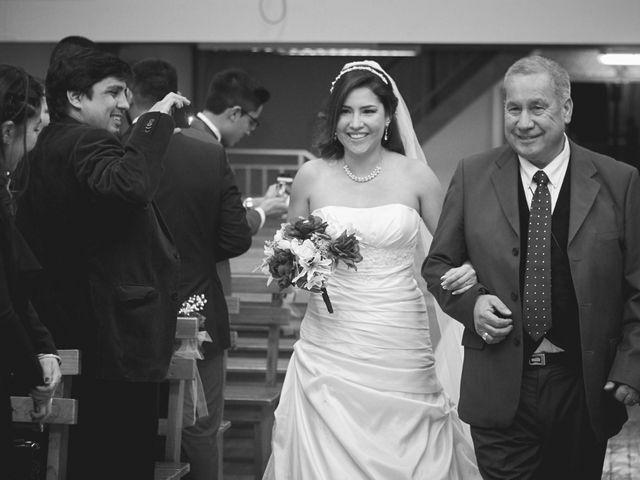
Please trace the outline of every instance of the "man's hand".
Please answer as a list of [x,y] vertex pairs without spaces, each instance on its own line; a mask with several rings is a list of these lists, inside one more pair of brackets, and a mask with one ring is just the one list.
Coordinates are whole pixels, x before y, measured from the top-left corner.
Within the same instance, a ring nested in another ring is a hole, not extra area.
[[269,186],[263,197],[261,202],[257,205],[263,210],[266,216],[279,215],[287,213],[289,204],[289,195],[279,195],[276,184]]
[[625,384],[616,383],[611,381],[609,381],[605,384],[604,389],[606,391],[613,392],[614,398],[618,401],[622,403],[627,406],[631,406],[636,405],[640,402],[640,393],[632,387]]
[[171,115],[174,108],[178,109],[191,104],[190,100],[183,96],[173,92],[170,92],[161,100],[153,105],[149,110],[150,112],[154,111],[158,111],[167,114]]
[[469,261],[466,261],[459,267],[449,269],[441,278],[441,285],[442,289],[452,291],[452,295],[459,295],[465,292],[478,282],[475,270]]
[[495,344],[503,341],[513,328],[511,316],[512,313],[497,296],[488,295],[480,295],[477,299],[474,308],[474,322],[476,333],[481,336],[486,343],[491,344]]

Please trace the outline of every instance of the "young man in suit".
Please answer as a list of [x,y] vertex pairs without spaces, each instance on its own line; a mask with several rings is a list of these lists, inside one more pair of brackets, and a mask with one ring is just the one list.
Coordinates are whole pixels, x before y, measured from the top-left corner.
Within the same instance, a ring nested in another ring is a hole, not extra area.
[[[172,136],[164,161],[165,171],[156,194],[156,202],[174,237],[182,262],[181,271],[180,298],[182,302],[193,295],[204,294],[207,301],[201,313],[206,317],[205,328],[214,342],[203,343],[204,359],[198,361],[198,369],[203,385],[208,408],[208,416],[198,418],[194,425],[184,428],[182,439],[183,451],[190,466],[189,478],[195,480],[212,480],[217,478],[218,465],[217,450],[217,433],[222,417],[224,399],[223,394],[224,378],[223,351],[230,346],[228,313],[221,283],[216,271],[216,263],[244,253],[251,246],[251,233],[245,217],[245,210],[223,147],[209,141],[205,133],[189,128],[185,128]],[[130,112],[132,119],[142,115],[159,99],[177,88],[178,81],[176,69],[166,61],[159,59],[144,59],[133,66],[132,98]],[[184,408],[192,408],[192,399],[187,397]]]
[[157,425],[157,384],[165,378],[173,348],[178,305],[179,257],[168,232],[152,200],[162,173],[162,160],[175,126],[169,112],[188,103],[186,98],[171,92],[144,115],[124,146],[116,137],[128,104],[125,94],[130,67],[118,57],[92,49],[84,49],[57,59],[50,67],[45,81],[52,123],[45,128],[29,158],[29,183],[19,201],[17,222],[45,270],[45,281],[37,307],[61,348],[79,348],[82,353],[82,374],[74,381],[72,395],[79,400],[78,424],[71,429],[68,464],[68,479],[153,479]]
[[[270,98],[270,93],[245,71],[240,69],[230,69],[217,73],[211,80],[205,102],[205,108],[195,116],[191,124],[191,129],[206,133],[210,141],[222,144],[225,148],[233,146],[243,138],[251,134],[259,125],[259,118],[262,113],[264,105]],[[280,215],[286,212],[288,208],[288,203],[285,197],[276,195],[276,189],[272,186],[265,194],[261,203],[247,207],[246,216],[253,236],[263,227],[267,216]],[[228,260],[218,263],[218,269],[226,295],[230,293],[230,269]]]
[[[509,144],[462,161],[453,177],[423,273],[430,289],[445,311],[465,326],[463,341],[465,352],[459,410],[460,417],[470,424],[480,471],[485,479],[600,479],[607,439],[619,431],[627,417],[625,407],[638,404],[640,385],[640,188],[637,169],[571,143],[564,132],[573,110],[568,73],[558,63],[534,55],[518,60],[506,73],[504,80],[505,136]],[[470,259],[480,282],[463,295],[455,296],[440,287],[440,278],[448,268]]]

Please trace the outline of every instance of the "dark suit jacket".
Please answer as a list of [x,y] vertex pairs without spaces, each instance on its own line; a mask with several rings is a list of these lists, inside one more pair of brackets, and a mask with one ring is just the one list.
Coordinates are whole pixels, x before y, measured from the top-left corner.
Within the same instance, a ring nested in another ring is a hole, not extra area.
[[[40,268],[25,242],[15,227],[8,211],[0,206],[0,366],[0,404],[3,412],[0,416],[0,458],[7,460],[7,447],[11,429],[11,415],[9,396],[11,392],[27,390],[43,383],[42,373],[36,354],[41,353],[57,353],[52,337],[39,320],[29,301],[31,281]],[[1,185],[0,196],[4,195],[9,196],[5,185]]]
[[[231,274],[229,261],[225,259],[219,262],[217,266],[219,276],[221,280],[225,294],[228,295],[231,293]],[[196,116],[192,121],[190,130],[204,133],[207,140],[220,146],[221,144],[214,132],[210,130],[208,126],[198,118]],[[252,237],[260,230],[261,218],[259,213],[253,209],[247,208],[245,211],[246,218]]]
[[[518,405],[523,364],[523,337],[519,274],[520,234],[517,185],[520,180],[517,155],[507,145],[464,160],[459,165],[450,185],[429,255],[423,266],[423,273],[431,291],[445,311],[466,326],[463,338],[465,353],[459,410],[461,418],[472,425],[482,427],[502,427],[511,423]],[[624,406],[613,399],[612,393],[602,391],[607,379],[640,389],[640,200],[640,185],[636,169],[571,143],[570,174],[570,218],[567,252],[578,304],[583,376],[588,410],[592,426],[599,438],[604,439],[616,433],[626,418]],[[502,300],[513,313],[513,331],[500,344],[488,345],[474,332],[473,312],[476,298],[485,288]],[[459,265],[469,258],[477,272],[479,283],[463,295],[454,296],[440,288],[439,278],[452,266]]]
[[30,175],[28,187],[21,198],[18,209],[18,224],[45,270],[45,285],[36,305],[44,323],[49,327],[59,347],[81,349],[83,354],[83,376],[130,381],[158,381],[165,377],[173,349],[178,302],[179,258],[170,236],[152,200],[162,173],[161,161],[175,127],[170,116],[156,112],[144,115],[125,145],[107,131],[77,122],[69,118],[46,127],[29,157]]
[[172,137],[164,161],[165,171],[156,195],[156,200],[175,240],[182,262],[180,296],[182,302],[194,294],[204,293],[207,300],[203,313],[206,318],[206,328],[213,340],[213,345],[205,343],[205,348],[226,349],[230,346],[228,314],[222,286],[216,270],[216,263],[244,253],[251,246],[251,234],[245,218],[245,212],[235,180],[222,146],[211,142],[206,134],[196,130],[184,129]]

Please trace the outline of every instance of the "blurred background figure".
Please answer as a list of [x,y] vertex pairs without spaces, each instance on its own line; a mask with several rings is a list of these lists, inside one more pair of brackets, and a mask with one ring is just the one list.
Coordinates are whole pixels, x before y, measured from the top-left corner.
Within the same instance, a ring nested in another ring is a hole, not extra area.
[[[216,270],[216,263],[244,253],[251,246],[251,236],[240,194],[222,145],[210,141],[208,133],[186,127],[173,135],[164,159],[165,170],[156,195],[158,206],[171,231],[181,258],[180,302],[194,295],[204,294],[207,301],[202,312],[205,317],[205,327],[213,341],[203,343],[204,358],[198,361],[198,369],[203,384],[209,415],[197,419],[195,424],[184,429],[182,445],[186,460],[190,465],[190,472],[186,478],[197,480],[213,480],[217,478],[218,466],[217,432],[222,419],[224,376],[224,352],[230,345],[229,322],[227,307],[221,283]],[[165,60],[149,58],[133,65],[132,99],[129,113],[135,124],[138,118],[169,92],[178,90],[177,70]],[[193,411],[193,398],[185,394],[185,411]]]
[[[240,69],[230,69],[217,73],[211,80],[205,102],[205,108],[195,116],[190,128],[207,133],[209,139],[227,147],[233,146],[244,137],[249,135],[260,125],[259,120],[265,104],[270,98],[270,93],[245,71]],[[267,216],[285,214],[288,207],[288,199],[286,195],[279,195],[276,186],[271,186],[260,200],[253,199],[246,203],[247,210],[246,215],[253,236],[263,227]],[[229,261],[218,262],[218,271],[226,294],[230,294],[230,270]]]
[[84,49],[98,49],[97,45],[91,40],[85,37],[76,35],[71,35],[63,38],[56,44],[50,55],[49,62],[50,65],[62,58],[67,57]]

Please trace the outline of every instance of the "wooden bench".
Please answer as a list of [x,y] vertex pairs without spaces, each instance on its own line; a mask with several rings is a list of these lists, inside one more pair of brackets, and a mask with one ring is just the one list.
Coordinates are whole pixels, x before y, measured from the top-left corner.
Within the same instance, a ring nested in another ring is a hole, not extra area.
[[[237,344],[243,344],[243,333],[247,329],[260,330],[266,332],[266,350],[261,354],[244,357],[230,354],[227,363],[227,380],[225,388],[225,417],[234,424],[251,424],[253,431],[253,452],[254,474],[259,479],[266,466],[271,450],[271,435],[273,426],[274,412],[280,397],[281,384],[278,380],[285,372],[288,359],[279,359],[279,346],[281,329],[289,325],[290,311],[282,305],[281,295],[276,286],[266,286],[266,278],[261,275],[235,276],[231,279],[233,295],[228,301],[231,328],[238,332]],[[255,374],[248,380],[242,380],[242,372]],[[239,374],[230,377],[229,373]],[[261,377],[257,380],[256,373]]]
[[[62,380],[56,391],[52,403],[52,413],[44,422],[48,427],[48,444],[46,470],[46,480],[62,480],[66,478],[69,426],[77,423],[78,411],[78,401],[71,398],[71,389],[73,377],[81,373],[80,350],[60,350],[58,353],[62,360],[61,368]],[[11,396],[12,422],[37,423],[32,420],[30,412],[33,408],[33,402],[30,396]]]
[[[189,464],[180,462],[184,407],[184,396],[187,385],[196,378],[197,365],[195,359],[178,358],[174,356],[171,360],[166,379],[169,384],[167,419],[160,419],[158,426],[158,433],[165,436],[164,462],[156,463],[155,480],[165,480],[181,478],[189,472]],[[181,317],[177,320],[176,340],[196,338],[199,328],[197,318]]]
[[[48,444],[46,474],[46,480],[64,480],[66,476],[69,426],[78,423],[78,400],[71,398],[71,387],[73,377],[81,372],[80,350],[58,350],[61,358],[62,380],[56,391],[52,404],[52,413],[44,422],[48,427]],[[197,366],[195,359],[187,359],[173,357],[166,377],[169,384],[168,417],[159,421],[159,429],[166,437],[164,461],[156,462],[154,480],[172,480],[181,478],[189,472],[189,464],[180,462],[181,436],[183,417],[183,403],[186,384],[194,379]],[[34,423],[30,415],[33,405],[31,397],[25,396],[11,396],[13,422]],[[177,323],[176,338],[195,338],[198,331],[198,324],[195,318],[180,318]]]
[[[158,434],[166,436],[165,447],[165,459],[170,462],[157,463],[155,480],[168,480],[176,478],[180,478],[189,472],[188,464],[180,463],[181,443],[181,432],[183,427],[184,401],[185,390],[190,382],[194,379],[197,365],[195,360],[187,360],[179,358],[173,358],[167,376],[169,383],[168,419],[159,419]],[[177,322],[176,339],[192,339],[196,337],[198,332],[198,323],[195,318],[179,317]],[[219,462],[218,471],[218,478],[222,480],[223,438],[225,432],[231,427],[231,422],[223,419],[217,433],[217,445]]]

